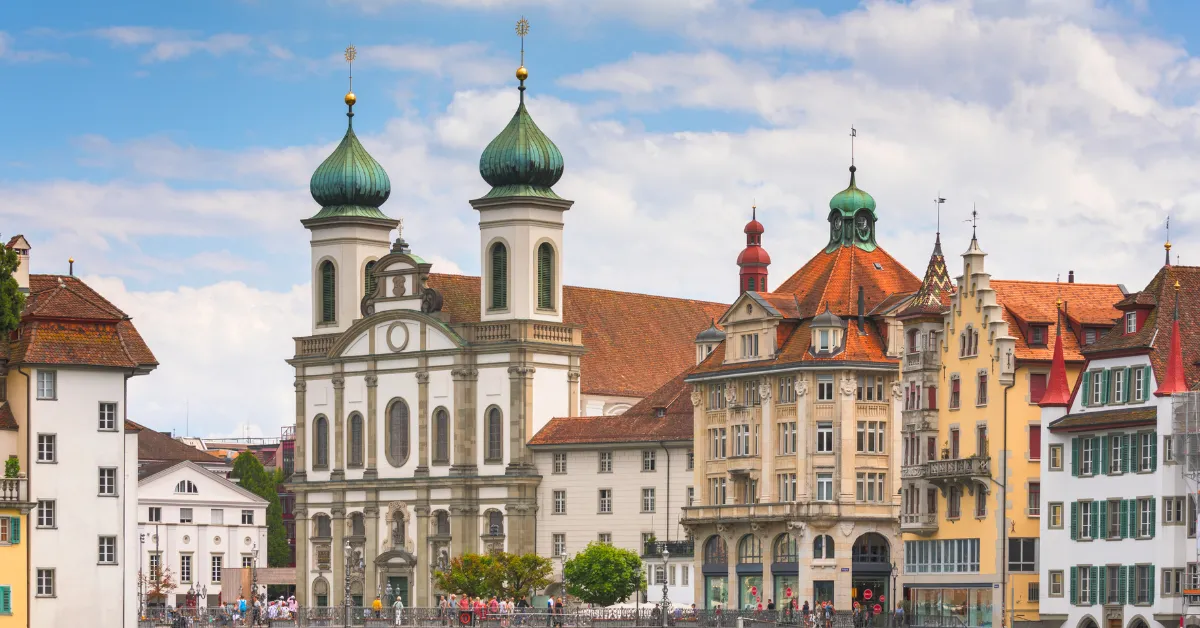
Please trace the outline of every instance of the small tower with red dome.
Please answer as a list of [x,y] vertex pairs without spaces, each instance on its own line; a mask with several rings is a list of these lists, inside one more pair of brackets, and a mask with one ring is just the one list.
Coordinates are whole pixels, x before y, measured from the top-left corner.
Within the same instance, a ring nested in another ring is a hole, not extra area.
[[737,262],[740,269],[738,293],[748,291],[767,292],[768,267],[770,263],[770,256],[761,244],[761,239],[764,232],[764,227],[756,218],[756,206],[752,206],[752,220],[746,224],[744,230],[747,242],[745,249],[738,255]]

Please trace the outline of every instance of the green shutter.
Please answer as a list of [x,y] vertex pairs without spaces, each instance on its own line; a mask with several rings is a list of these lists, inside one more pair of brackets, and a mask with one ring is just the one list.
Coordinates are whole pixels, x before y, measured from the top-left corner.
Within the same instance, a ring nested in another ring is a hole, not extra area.
[[1128,501],[1122,499],[1119,503],[1120,536],[1122,539],[1129,538],[1128,511]]
[[1091,405],[1091,394],[1092,390],[1091,386],[1091,382],[1093,374],[1089,371],[1085,371],[1083,375],[1082,396],[1082,405],[1086,407]]
[[335,267],[331,261],[327,260],[320,265],[321,285],[321,302],[322,306],[321,315],[321,322],[336,322],[336,288]]
[[1124,393],[1122,401],[1124,403],[1128,403],[1134,401],[1133,390],[1132,367],[1126,367],[1124,374]]
[[1100,569],[1099,566],[1091,566],[1090,590],[1089,603],[1093,605],[1098,604],[1098,596],[1099,574]]
[[376,264],[376,261],[370,261],[366,263],[364,273],[364,295],[368,297],[374,295],[377,284],[377,280],[373,273],[373,270]]
[[1078,573],[1077,575],[1078,568],[1073,565],[1070,569],[1070,603],[1074,605],[1078,603]]
[[1136,583],[1137,579],[1136,566],[1131,565],[1125,567],[1128,571],[1128,584],[1127,599],[1130,604],[1136,603]]
[[1151,460],[1150,471],[1156,471],[1157,467],[1158,436],[1156,431],[1151,434],[1150,446]]
[[1103,527],[1095,532],[1094,538],[1100,539],[1107,538],[1107,501],[1098,501],[1099,519]]
[[12,517],[10,520],[10,538],[12,544],[19,544],[21,539],[21,517]]
[[1148,569],[1148,603],[1153,605],[1154,601],[1156,588],[1155,583],[1156,568],[1154,565],[1150,565]]
[[1109,401],[1111,385],[1111,369],[1105,369],[1100,371],[1101,383],[1101,405],[1107,405]]
[[553,297],[553,268],[554,262],[553,249],[549,243],[542,243],[538,249],[538,307],[544,309],[550,309],[554,308]]
[[1102,604],[1107,603],[1106,594],[1107,589],[1106,587],[1107,569],[1103,566],[1098,566],[1099,574],[1098,586],[1099,596],[1098,602]]
[[502,309],[507,307],[507,249],[503,243],[496,242],[491,249],[491,309]]
[[1130,434],[1123,434],[1121,438],[1122,457],[1121,466],[1121,470],[1125,473],[1129,472],[1131,468],[1130,459]]
[[1124,605],[1127,601],[1127,583],[1126,585],[1127,577],[1127,570],[1126,566],[1118,566],[1118,603]]
[[1092,464],[1093,462],[1092,473],[1093,476],[1100,475],[1104,470],[1097,470],[1097,468],[1101,462],[1102,449],[1101,448],[1101,441],[1099,437],[1094,437],[1091,439],[1092,453]]
[[6,585],[4,586],[0,586],[0,614],[12,614],[12,603],[11,586]]
[[1072,437],[1071,441],[1072,455],[1072,475],[1078,477],[1080,474],[1080,445],[1078,437]]
[[1156,523],[1158,514],[1157,507],[1157,501],[1155,497],[1150,498],[1151,507],[1150,532],[1149,538],[1154,538],[1156,530]]
[[1149,398],[1150,392],[1150,386],[1152,371],[1150,366],[1144,367],[1143,384],[1143,388],[1141,400],[1145,400]]
[[1078,511],[1079,507],[1079,503],[1073,501],[1071,504],[1070,538],[1077,541],[1079,534]]
[[1100,474],[1108,474],[1110,467],[1110,457],[1109,436],[1105,435],[1100,438],[1101,444],[1101,463]]

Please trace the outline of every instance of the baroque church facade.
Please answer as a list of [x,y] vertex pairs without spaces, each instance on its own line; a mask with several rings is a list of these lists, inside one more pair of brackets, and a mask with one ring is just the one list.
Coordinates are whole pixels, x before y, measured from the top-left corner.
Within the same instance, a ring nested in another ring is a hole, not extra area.
[[[456,555],[497,549],[517,553],[535,552],[538,475],[528,441],[553,417],[619,413],[695,362],[690,338],[724,309],[725,305],[562,285],[564,215],[573,205],[551,189],[565,170],[561,153],[533,122],[524,101],[526,70],[518,70],[521,100],[513,118],[481,155],[480,172],[491,191],[470,203],[479,214],[480,277],[439,275],[396,233],[399,222],[380,209],[391,193],[387,173],[363,148],[353,130],[355,94],[347,94],[349,126],[341,143],[313,174],[309,190],[322,209],[301,223],[311,232],[312,334],[295,339],[295,380],[297,597],[304,606],[343,605],[343,586],[349,569],[351,605],[364,605],[389,588],[409,606],[432,606],[436,598],[432,574]],[[658,328],[649,340],[642,332]]]

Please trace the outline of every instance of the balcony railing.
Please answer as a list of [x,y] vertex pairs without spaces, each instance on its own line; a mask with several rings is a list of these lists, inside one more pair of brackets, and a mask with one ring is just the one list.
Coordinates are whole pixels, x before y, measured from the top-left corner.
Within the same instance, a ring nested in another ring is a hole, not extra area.
[[990,457],[973,456],[968,458],[937,460],[926,463],[926,479],[966,479],[990,476]]
[[922,463],[923,464],[903,465],[901,468],[901,479],[920,479],[925,477],[927,472],[927,468],[926,464]]
[[295,353],[296,357],[305,357],[322,356],[327,355],[329,351],[335,344],[339,336],[338,334],[323,334],[319,335],[304,337],[295,337]]
[[906,532],[932,532],[937,530],[938,526],[937,517],[937,513],[919,513],[915,514],[903,514],[901,517],[901,531]]
[[0,504],[5,504],[28,503],[28,478],[18,477],[20,478],[4,478],[0,479]]
[[785,520],[799,518],[839,518],[840,504],[833,502],[808,502],[808,503],[788,502],[759,503],[755,504],[734,504],[703,506],[692,506],[683,508],[681,522],[693,524],[731,520],[744,520],[748,519],[765,520]]
[[939,356],[937,351],[924,350],[926,351],[909,352],[905,354],[904,363],[906,369],[934,367],[939,366]]
[[565,345],[578,345],[582,343],[582,329],[578,326],[553,323],[525,321],[470,323],[455,325],[454,329],[467,341],[474,344],[482,344],[529,341]]
[[643,548],[642,558],[661,558],[662,554],[664,550],[668,551],[671,557],[677,557],[682,558],[694,556],[694,542],[690,540],[684,540],[680,541],[659,541],[646,543]]

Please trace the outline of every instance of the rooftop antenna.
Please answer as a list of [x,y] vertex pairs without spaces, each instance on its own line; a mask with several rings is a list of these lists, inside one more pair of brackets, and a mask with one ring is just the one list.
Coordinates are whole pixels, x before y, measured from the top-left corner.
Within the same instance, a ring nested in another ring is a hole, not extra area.
[[520,39],[520,65],[516,72],[516,76],[519,80],[520,101],[523,105],[525,88],[524,83],[528,76],[528,72],[524,65],[524,38],[529,32],[529,23],[523,16],[517,22],[515,30]]

